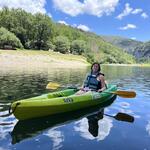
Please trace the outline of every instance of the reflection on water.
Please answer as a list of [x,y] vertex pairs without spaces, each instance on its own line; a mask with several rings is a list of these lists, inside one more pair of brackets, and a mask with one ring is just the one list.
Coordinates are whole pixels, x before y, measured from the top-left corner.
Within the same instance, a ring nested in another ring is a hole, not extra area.
[[148,123],[146,127],[146,130],[148,133],[150,137],[150,121],[148,121]]
[[50,129],[43,135],[45,135],[49,138],[50,138],[53,144],[52,147],[52,149],[61,149],[63,147],[63,143],[65,139],[65,138],[62,132],[59,130],[55,128],[51,129]]
[[89,125],[88,130],[91,134],[92,135],[94,136],[92,137],[97,137],[98,135],[98,131],[99,127],[98,122],[100,119],[103,119],[104,111],[104,109],[101,109],[98,113],[91,115],[87,117],[88,121],[88,127]]
[[87,73],[86,72],[86,68],[85,70],[78,70],[78,74],[76,74],[77,72],[76,73],[77,70],[72,69],[70,70],[66,69],[61,70],[61,69],[56,70],[54,69],[53,71],[49,70],[45,72],[34,72],[34,74],[33,74],[22,72],[22,74],[11,74],[11,75],[7,73],[8,74],[0,74],[0,81],[1,85],[0,88],[0,92],[3,94],[0,94],[0,102],[8,102],[16,100],[21,99],[27,98],[35,96],[40,95],[47,92],[45,88],[47,84],[49,81],[53,82],[57,82],[63,85],[64,83],[64,85],[68,84],[79,85],[84,78],[83,74]]
[[[80,133],[80,137],[81,136],[86,139],[92,140],[96,139],[97,141],[102,140],[103,140],[108,136],[113,125],[112,123],[112,119],[108,118],[105,118],[100,121],[99,121],[94,118],[93,118],[90,120],[86,118],[81,119],[80,121],[76,122],[76,127],[75,125],[74,130]],[[91,115],[90,117],[92,117]]]
[[[137,92],[137,97],[133,99],[127,99],[119,97],[108,107],[104,111],[105,114],[110,114],[114,116],[119,112],[125,113],[134,116],[135,120],[132,124],[124,121],[119,121],[115,118],[103,115],[100,110],[98,114],[96,109],[90,113],[85,113],[86,111],[66,114],[64,115],[56,116],[45,118],[41,118],[37,121],[25,122],[18,122],[13,115],[5,117],[0,117],[0,149],[4,150],[9,149],[14,149],[18,150],[23,149],[64,149],[100,149],[98,148],[105,149],[125,150],[127,149],[131,150],[133,149],[140,150],[142,149],[149,150],[150,146],[149,139],[150,141],[150,117],[149,113],[150,107],[150,68],[138,67],[102,66],[102,70],[105,75],[106,80],[111,83],[118,84],[118,88],[122,90],[133,90]],[[3,69],[0,75],[0,116],[8,113],[9,106],[11,102],[16,100],[35,96],[50,92],[52,91],[44,89],[49,81],[58,83],[64,86],[72,85],[79,86],[81,85],[85,75],[88,72],[89,68],[83,69],[49,69],[30,71],[23,70],[19,72],[14,70],[10,72]],[[5,125],[1,123],[11,123],[12,122],[13,124]]]
[[10,102],[11,101],[25,98],[33,96],[39,95],[39,93],[43,93],[45,90],[44,88],[46,84],[46,78],[47,78],[46,74],[44,74],[40,73],[40,74],[33,75],[27,74],[14,74],[10,76],[11,75],[0,75],[0,79],[1,83],[0,90],[2,94],[0,94],[0,102],[2,101],[6,101]]

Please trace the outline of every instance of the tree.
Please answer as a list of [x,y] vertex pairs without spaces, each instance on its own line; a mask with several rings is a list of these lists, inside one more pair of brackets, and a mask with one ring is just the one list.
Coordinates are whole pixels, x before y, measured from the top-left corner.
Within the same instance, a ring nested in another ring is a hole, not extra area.
[[11,31],[11,30],[14,26],[13,20],[14,18],[13,19],[12,14],[10,10],[8,9],[10,8],[5,7],[1,10],[3,11],[0,11],[0,27],[3,27],[10,31]]
[[69,42],[68,38],[64,36],[57,36],[54,43],[55,47],[55,51],[57,51],[64,54],[69,52],[70,43]]
[[70,50],[70,52],[74,54],[78,54],[81,55],[87,48],[86,46],[86,42],[82,40],[74,40],[71,45]]
[[14,49],[19,48],[23,48],[23,47],[20,41],[14,34],[10,32],[6,29],[2,27],[0,29],[0,48],[4,48],[6,46],[11,46],[13,50]]
[[36,50],[37,49],[48,49],[47,45],[47,41],[48,41],[51,36],[52,38],[52,29],[53,31],[52,23],[50,19],[47,15],[44,15],[39,13],[35,15],[33,29],[34,27],[34,31],[33,33],[34,37],[33,42]]
[[15,35],[19,38],[21,42],[24,46],[26,48],[25,46],[26,42],[30,41],[33,37],[33,21],[34,17],[31,13],[27,13],[27,12],[21,9],[12,9],[11,11],[11,15],[14,19],[13,20],[14,26],[10,31],[14,33],[15,33]]
[[25,46],[25,43],[32,39],[33,32],[32,28],[33,30],[33,20],[34,16],[30,13],[28,13],[25,11],[21,9],[9,9],[6,7],[4,8],[0,11],[0,26],[5,28],[9,31],[13,33],[20,39],[21,43]]

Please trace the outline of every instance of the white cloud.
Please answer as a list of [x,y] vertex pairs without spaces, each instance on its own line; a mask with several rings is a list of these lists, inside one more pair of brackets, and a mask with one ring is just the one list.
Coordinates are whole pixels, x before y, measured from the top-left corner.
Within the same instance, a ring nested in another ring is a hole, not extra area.
[[[72,24],[74,25],[70,25],[71,26],[75,28],[80,29],[87,32],[92,30],[87,26],[82,24],[76,25],[78,24]],[[67,22],[63,20],[59,20],[61,21],[58,21],[58,23],[63,24],[67,26],[69,26],[69,25]]]
[[26,11],[29,12],[33,13],[33,14],[38,12],[42,13],[46,13],[46,11],[44,7],[46,3],[46,0],[12,0],[14,1],[10,0],[1,0],[0,3],[0,9],[4,8],[2,7],[15,8],[21,8]]
[[87,14],[96,16],[100,17],[105,14],[108,15],[112,13],[115,9],[115,8],[117,5],[119,1],[120,0],[102,0],[104,1],[96,0],[85,0],[82,2],[81,2],[78,0],[60,0],[62,1],[58,0],[53,0],[53,1],[55,8],[71,16],[76,16],[80,14]]
[[77,28],[87,32],[91,30],[90,29],[88,26],[80,24],[80,25],[77,26]]
[[141,15],[141,17],[145,18],[144,19],[148,18],[148,16],[144,11]]
[[[128,15],[133,14],[133,15],[136,15],[136,14],[141,14],[141,17],[146,18],[149,16],[145,12],[143,12],[143,10],[141,8],[136,8],[136,9],[134,9],[132,7],[130,7],[130,4],[128,3],[125,4],[125,9],[123,10],[123,12],[118,15],[116,18],[118,19],[121,20],[123,17],[128,16]],[[142,14],[141,13],[142,13]]]
[[132,40],[136,40],[136,37],[131,37]]
[[69,24],[62,20],[58,21],[58,23],[63,24],[67,26],[69,25]]
[[48,132],[43,135],[45,135],[49,137],[53,142],[53,149],[57,150],[55,149],[61,149],[62,148],[62,144],[64,140],[64,136],[61,131],[59,131],[53,128],[53,129],[48,130]]
[[51,18],[52,18],[52,14],[50,13],[46,14]]
[[68,0],[70,1],[66,0],[60,0],[62,1],[58,0],[53,0],[54,6],[55,8],[62,11],[63,12],[72,16],[75,16],[82,13],[83,6],[82,3],[77,0]]
[[76,28],[77,26],[77,24],[74,24],[71,26]]
[[142,12],[144,10],[140,9],[135,9],[130,13],[135,14],[137,14]]
[[133,10],[133,8],[131,8],[129,3],[126,3],[125,6],[125,8],[123,12],[116,17],[116,18],[121,20],[123,17],[129,15]]
[[104,14],[109,15],[113,12],[114,12],[115,8],[117,5],[119,1],[120,0],[102,0],[104,1],[96,0],[84,0],[84,12],[88,14],[93,15],[100,17],[104,15]]
[[125,30],[138,28],[135,26],[137,25],[132,24],[127,24],[126,26],[118,28],[121,30]]
[[146,130],[150,136],[150,121],[149,121],[146,127]]

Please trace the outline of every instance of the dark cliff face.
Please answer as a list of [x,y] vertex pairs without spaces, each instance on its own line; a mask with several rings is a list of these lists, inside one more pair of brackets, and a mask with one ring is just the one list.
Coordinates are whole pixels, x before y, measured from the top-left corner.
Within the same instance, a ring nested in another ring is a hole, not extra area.
[[143,60],[148,61],[146,60],[150,59],[150,41],[144,43],[144,42],[134,40],[122,37],[116,36],[102,36],[102,37],[105,41],[109,42],[114,45],[121,48],[126,52],[133,55],[137,60],[138,61],[142,60],[143,62]]
[[148,42],[146,42],[135,48],[134,53],[133,53],[136,58],[139,59],[145,59],[145,60],[150,58],[150,41]]

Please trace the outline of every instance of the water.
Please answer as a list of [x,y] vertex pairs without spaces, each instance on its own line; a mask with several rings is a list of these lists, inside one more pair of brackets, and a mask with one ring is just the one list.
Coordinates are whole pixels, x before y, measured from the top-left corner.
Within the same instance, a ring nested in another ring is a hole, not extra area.
[[[111,105],[100,111],[97,110],[100,108],[95,108],[78,111],[71,113],[57,115],[31,121],[20,122],[12,115],[4,117],[0,117],[0,150],[17,150],[36,149],[43,150],[54,149],[69,150],[84,149],[89,150],[94,149],[96,150],[100,149],[107,150],[127,150],[125,149],[134,150],[150,150],[150,116],[149,112],[150,108],[150,68],[142,67],[131,67],[109,66],[103,66],[102,70],[105,74],[106,82],[117,84],[120,90],[132,90],[136,91],[137,95],[135,99],[129,99],[118,97]],[[89,71],[88,67],[83,69],[48,69],[32,71],[8,71],[3,70],[0,75],[0,116],[8,113],[9,106],[12,101],[35,96],[50,92],[51,91],[45,89],[46,85],[49,81],[57,82],[64,86],[79,86],[81,85],[85,75]],[[134,122],[123,121],[119,121],[113,117],[105,116],[108,115],[114,116],[120,112],[125,113],[133,117],[134,117]],[[107,115],[100,115],[102,111]]]

